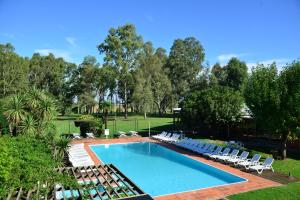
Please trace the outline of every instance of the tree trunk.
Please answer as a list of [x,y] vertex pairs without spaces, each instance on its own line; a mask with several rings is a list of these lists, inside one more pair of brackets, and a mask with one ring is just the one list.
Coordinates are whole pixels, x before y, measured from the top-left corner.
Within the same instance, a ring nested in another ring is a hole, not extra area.
[[109,110],[105,109],[105,115],[104,113],[105,117],[104,116],[105,119],[105,129],[107,129],[108,113],[108,111]]
[[229,128],[229,124],[227,124],[227,137],[229,138],[230,137]]
[[147,117],[147,113],[145,111],[144,113],[144,119],[148,118]]
[[125,119],[127,119],[128,115],[127,99],[127,83],[125,82],[124,86],[125,92],[125,96],[124,100],[125,102],[124,101],[125,105]]
[[288,132],[284,132],[281,137],[281,153],[282,159],[285,159],[287,156],[287,151],[286,153],[287,149],[287,140],[290,133],[290,131],[286,131]]

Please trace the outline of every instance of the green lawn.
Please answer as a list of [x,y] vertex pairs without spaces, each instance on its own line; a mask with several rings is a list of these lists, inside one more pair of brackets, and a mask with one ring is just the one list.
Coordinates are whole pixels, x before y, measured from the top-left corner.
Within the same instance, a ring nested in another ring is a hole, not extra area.
[[55,124],[58,131],[58,133],[62,134],[62,133],[66,134],[71,133],[79,133],[79,128],[74,126],[74,120],[79,116],[77,115],[69,115],[67,116],[58,116],[56,120],[55,119]]
[[[114,121],[115,117],[110,117],[110,119],[108,122],[108,129],[110,129],[110,133],[116,133],[119,131],[127,132],[131,130],[135,130],[139,132],[141,132],[148,133],[149,125],[150,122],[150,131],[151,133],[155,133],[160,132],[164,130],[168,130],[172,128],[173,120],[173,118],[167,117],[149,117],[146,119],[143,118],[143,116],[137,115],[133,115],[128,117],[129,118],[125,120],[123,116],[119,116],[117,117],[115,123]],[[74,126],[74,121],[79,116],[77,115],[69,115],[67,116],[58,116],[56,120],[55,119],[55,124],[57,128],[59,133],[63,133],[65,134],[72,133],[76,132],[79,133],[79,128]]]
[[300,183],[290,183],[290,184],[278,187],[269,188],[265,189],[248,192],[230,196],[229,195],[228,199],[233,200],[295,200],[300,199]]
[[[114,132],[116,133],[119,131],[127,132],[133,130],[137,131],[138,132],[147,132],[148,134],[149,128],[149,124],[150,126],[150,133],[155,133],[160,132],[164,130],[168,130],[171,129],[173,123],[173,119],[168,117],[149,117],[145,119],[141,116],[130,116],[125,121],[124,117],[118,117],[114,123],[114,121],[109,121],[108,123],[108,127],[110,130],[110,132]],[[115,127],[114,128],[114,124],[115,122]]]

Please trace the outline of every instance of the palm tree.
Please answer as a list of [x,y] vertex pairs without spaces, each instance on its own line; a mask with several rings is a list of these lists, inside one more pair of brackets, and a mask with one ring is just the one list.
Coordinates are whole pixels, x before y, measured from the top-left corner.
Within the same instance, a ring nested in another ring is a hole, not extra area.
[[35,119],[34,119],[32,115],[29,114],[27,115],[26,116],[21,123],[20,128],[21,128],[21,132],[22,134],[35,135],[37,132],[37,123]]
[[9,124],[10,129],[10,133],[13,135],[17,135],[20,123],[25,117],[27,113],[25,107],[24,96],[22,95],[15,95],[11,97],[10,97],[7,102],[5,106],[5,110],[4,115],[6,118]]
[[54,153],[54,157],[58,159],[64,159],[68,152],[69,145],[70,141],[70,139],[65,137],[62,137],[57,140],[56,139]]
[[56,108],[55,103],[52,99],[52,98],[45,96],[43,96],[40,100],[37,106],[37,108],[36,113],[38,117],[41,121],[41,122],[45,122],[50,121],[55,117],[57,113],[56,112]]
[[37,108],[41,100],[41,99],[45,97],[45,95],[42,91],[37,89],[34,86],[26,95],[26,103],[29,108],[33,110]]

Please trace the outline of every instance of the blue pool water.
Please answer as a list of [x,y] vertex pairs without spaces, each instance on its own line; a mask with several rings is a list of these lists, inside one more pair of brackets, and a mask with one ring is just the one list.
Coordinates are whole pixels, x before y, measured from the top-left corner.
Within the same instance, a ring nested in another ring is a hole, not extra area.
[[102,145],[91,145],[90,147],[100,160],[106,164],[112,163],[143,190],[152,196],[157,196],[193,190],[211,187],[228,184],[246,181],[246,179],[239,177],[190,158],[174,151],[154,143],[146,142],[140,142],[138,143],[134,143]]

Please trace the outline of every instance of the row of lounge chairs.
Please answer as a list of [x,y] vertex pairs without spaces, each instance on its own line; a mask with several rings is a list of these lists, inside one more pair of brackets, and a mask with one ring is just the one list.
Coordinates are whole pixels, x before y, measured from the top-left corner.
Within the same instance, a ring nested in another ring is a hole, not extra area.
[[118,137],[120,138],[135,137],[142,137],[137,133],[139,132],[133,131],[129,131],[128,133],[121,131],[118,132]]
[[178,142],[181,136],[181,134],[174,133],[162,132],[162,133],[152,136],[152,138],[162,141],[167,142]]
[[[72,133],[73,139],[82,139],[82,136],[81,138],[80,133]],[[85,138],[95,138],[95,136],[91,131],[90,133],[86,133],[86,135],[87,137]]]
[[85,150],[84,148],[84,144],[82,143],[78,144],[72,144],[68,150],[69,155],[69,159],[71,163],[74,167],[85,166],[95,165],[94,164],[94,163],[88,154]]
[[240,149],[233,149],[228,147],[224,147],[218,146],[214,144],[200,142],[196,140],[189,138],[173,143],[177,146],[194,152],[208,158],[223,162],[224,163],[233,164],[234,166],[238,166],[243,167],[247,170],[253,170],[257,171],[260,175],[264,170],[271,170],[274,172],[272,165],[274,159],[270,157],[266,158],[263,162],[259,162],[262,155],[256,154],[250,159],[248,159],[249,153],[250,152],[244,151],[239,155]]

